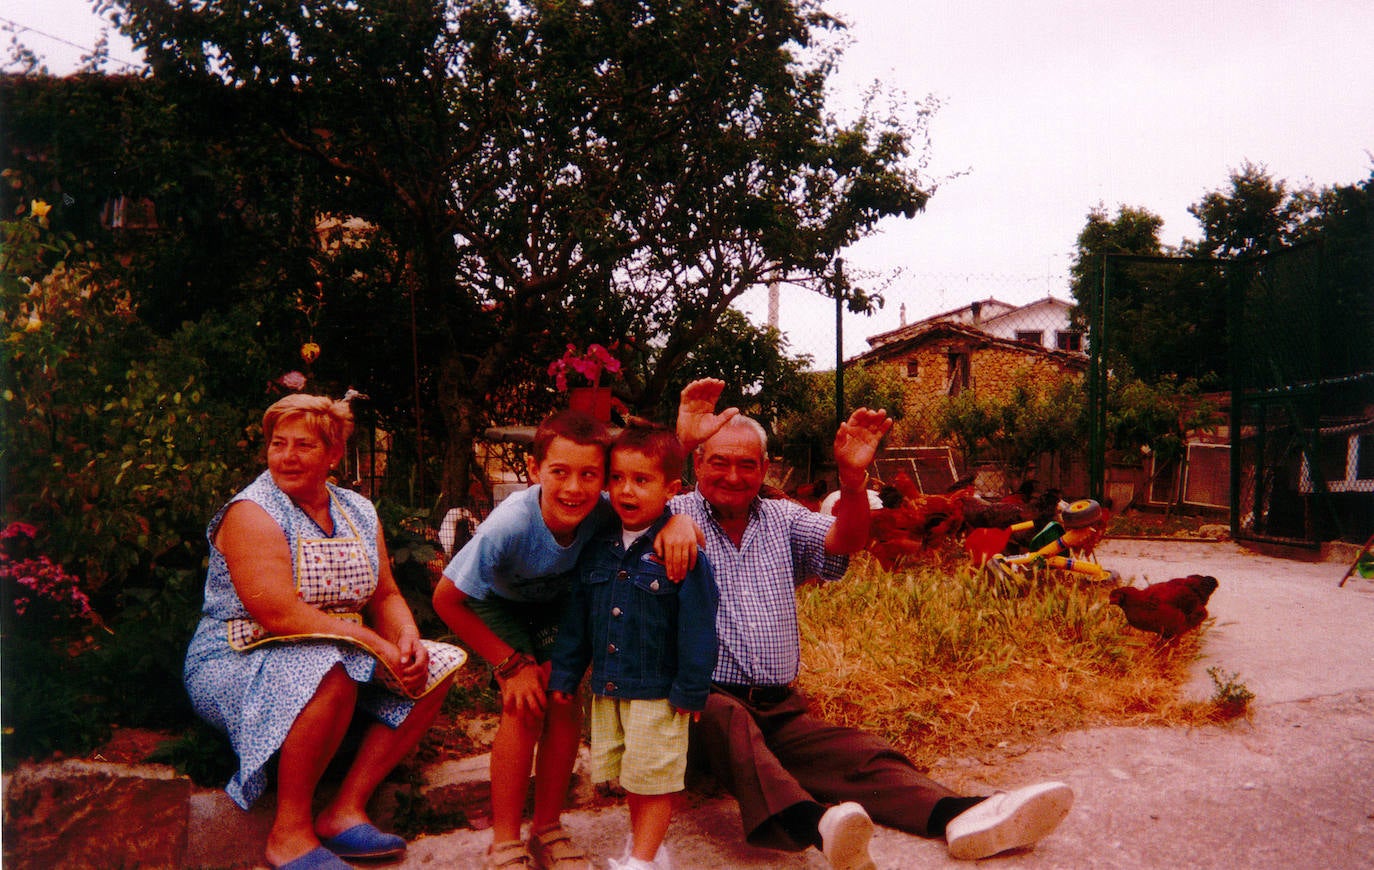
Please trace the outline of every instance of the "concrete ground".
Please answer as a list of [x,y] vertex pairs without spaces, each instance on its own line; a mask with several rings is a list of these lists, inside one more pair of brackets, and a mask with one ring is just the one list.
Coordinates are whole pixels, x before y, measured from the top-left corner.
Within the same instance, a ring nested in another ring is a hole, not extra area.
[[[1195,728],[1104,728],[1059,734],[1024,750],[1005,749],[997,758],[950,758],[937,763],[931,777],[972,795],[1053,778],[1070,784],[1078,797],[1063,825],[1032,850],[988,859],[984,864],[1021,868],[1374,868],[1374,622],[1374,582],[1357,577],[1337,586],[1355,556],[1355,547],[1344,547],[1324,559],[1262,554],[1232,543],[1109,540],[1098,550],[1097,560],[1138,585],[1191,573],[1212,574],[1220,583],[1209,604],[1211,615],[1187,694],[1204,700],[1214,692],[1209,667],[1236,678],[1255,695],[1250,716],[1222,726]],[[5,776],[4,867],[23,870],[53,867],[251,867],[260,861],[272,810],[268,798],[245,815],[218,789],[196,788],[164,766],[105,764],[74,760],[22,769]],[[745,847],[733,800],[695,796],[673,822],[666,842],[678,870],[754,868],[824,869],[827,863],[815,849],[793,855]],[[478,868],[491,833],[469,829],[416,838],[401,861],[371,865],[383,870]],[[609,858],[622,856],[629,824],[626,809],[584,796],[564,822],[604,870]],[[950,860],[943,844],[879,828],[871,849],[879,869],[968,865]],[[485,804],[486,771],[479,756],[427,768],[433,795],[457,789],[476,807]]]
[[[1097,561],[1142,584],[1190,573],[1212,574],[1221,582],[1208,607],[1214,618],[1188,693],[1204,699],[1213,693],[1209,666],[1237,676],[1255,695],[1251,717],[1224,726],[1195,729],[1105,728],[1059,735],[1018,757],[992,767],[976,760],[951,759],[932,771],[932,777],[973,793],[1048,779],[1064,780],[1076,790],[1076,804],[1061,827],[1033,850],[985,860],[991,866],[1037,868],[1374,868],[1374,657],[1374,582],[1356,577],[1337,588],[1355,553],[1343,550],[1323,561],[1265,556],[1231,543],[1111,540],[1097,552]],[[746,847],[732,800],[719,798],[698,801],[675,818],[666,841],[678,870],[741,868],[823,868],[828,865],[816,850],[791,855]],[[403,861],[380,866],[402,870],[478,867],[491,832],[466,830],[413,840]],[[624,807],[569,812],[564,823],[597,858],[597,867],[622,854],[629,820]],[[968,866],[948,858],[943,844],[879,828],[871,849],[879,869]]]

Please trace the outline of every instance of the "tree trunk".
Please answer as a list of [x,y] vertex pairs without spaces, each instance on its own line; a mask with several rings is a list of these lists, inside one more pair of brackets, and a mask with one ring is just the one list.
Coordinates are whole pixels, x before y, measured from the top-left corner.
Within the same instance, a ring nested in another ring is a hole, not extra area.
[[433,520],[440,521],[450,508],[464,505],[468,496],[474,456],[474,442],[480,417],[471,393],[472,386],[461,363],[450,354],[440,365],[437,400],[446,437],[442,452],[441,491]]

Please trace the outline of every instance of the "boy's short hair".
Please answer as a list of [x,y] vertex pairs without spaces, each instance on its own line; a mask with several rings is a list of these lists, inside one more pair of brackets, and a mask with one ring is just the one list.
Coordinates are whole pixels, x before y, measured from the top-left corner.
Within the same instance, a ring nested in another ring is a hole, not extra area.
[[676,434],[666,427],[638,417],[629,417],[625,426],[612,442],[610,451],[621,449],[632,450],[656,461],[668,481],[680,480],[685,466],[686,452]]
[[542,463],[547,455],[550,446],[555,438],[562,438],[579,445],[599,447],[605,456],[611,443],[611,436],[605,425],[595,418],[583,412],[570,409],[566,409],[548,416],[537,428],[533,443],[533,455],[536,462]]

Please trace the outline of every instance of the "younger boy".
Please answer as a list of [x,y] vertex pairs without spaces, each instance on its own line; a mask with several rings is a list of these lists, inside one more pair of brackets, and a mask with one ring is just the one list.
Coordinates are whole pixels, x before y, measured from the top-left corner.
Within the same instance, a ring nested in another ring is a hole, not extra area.
[[[601,495],[609,436],[605,426],[585,414],[566,410],[548,418],[537,428],[528,470],[531,488],[511,495],[492,512],[446,568],[432,598],[436,612],[465,645],[493,665],[502,700],[502,715],[491,753],[491,788],[493,840],[483,863],[486,868],[546,867],[561,870],[591,870],[590,860],[561,827],[561,815],[581,735],[580,708],[570,704],[546,706],[549,655],[576,575],[575,570],[583,545],[602,524],[614,523],[614,515]],[[694,557],[697,529],[692,522],[675,518],[673,528],[656,542],[679,577]],[[535,771],[535,803],[528,848],[521,838],[521,824],[536,743],[539,749]]]
[[689,724],[705,707],[716,657],[715,615],[718,595],[709,567],[701,557],[680,585],[670,582],[648,543],[670,517],[666,502],[680,490],[685,454],[675,434],[664,428],[631,422],[615,440],[610,451],[609,499],[621,523],[593,537],[583,552],[580,575],[555,644],[549,686],[553,709],[577,706],[573,696],[590,661],[592,668],[591,751],[593,779],[601,782],[617,777],[628,794],[632,832],[626,858],[611,862],[611,870],[668,870],[669,862],[661,847],[676,799],[684,787]]

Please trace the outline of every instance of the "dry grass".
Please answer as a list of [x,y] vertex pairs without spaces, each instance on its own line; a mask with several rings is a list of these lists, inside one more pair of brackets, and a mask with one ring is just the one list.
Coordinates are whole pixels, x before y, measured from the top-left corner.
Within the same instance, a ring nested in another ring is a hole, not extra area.
[[884,735],[925,770],[940,758],[975,757],[992,750],[1021,746],[1052,733],[1098,725],[1197,725],[1237,715],[1216,703],[1182,702],[1179,691],[1199,650],[1199,632],[1191,632],[1170,643],[1127,627],[1118,608],[1107,606],[1107,586],[1058,572],[1010,576],[972,570],[959,554],[950,553],[913,568],[888,572],[866,556],[856,558],[844,582],[803,588],[798,594],[804,646],[801,684],[813,699],[813,710],[827,719]]

